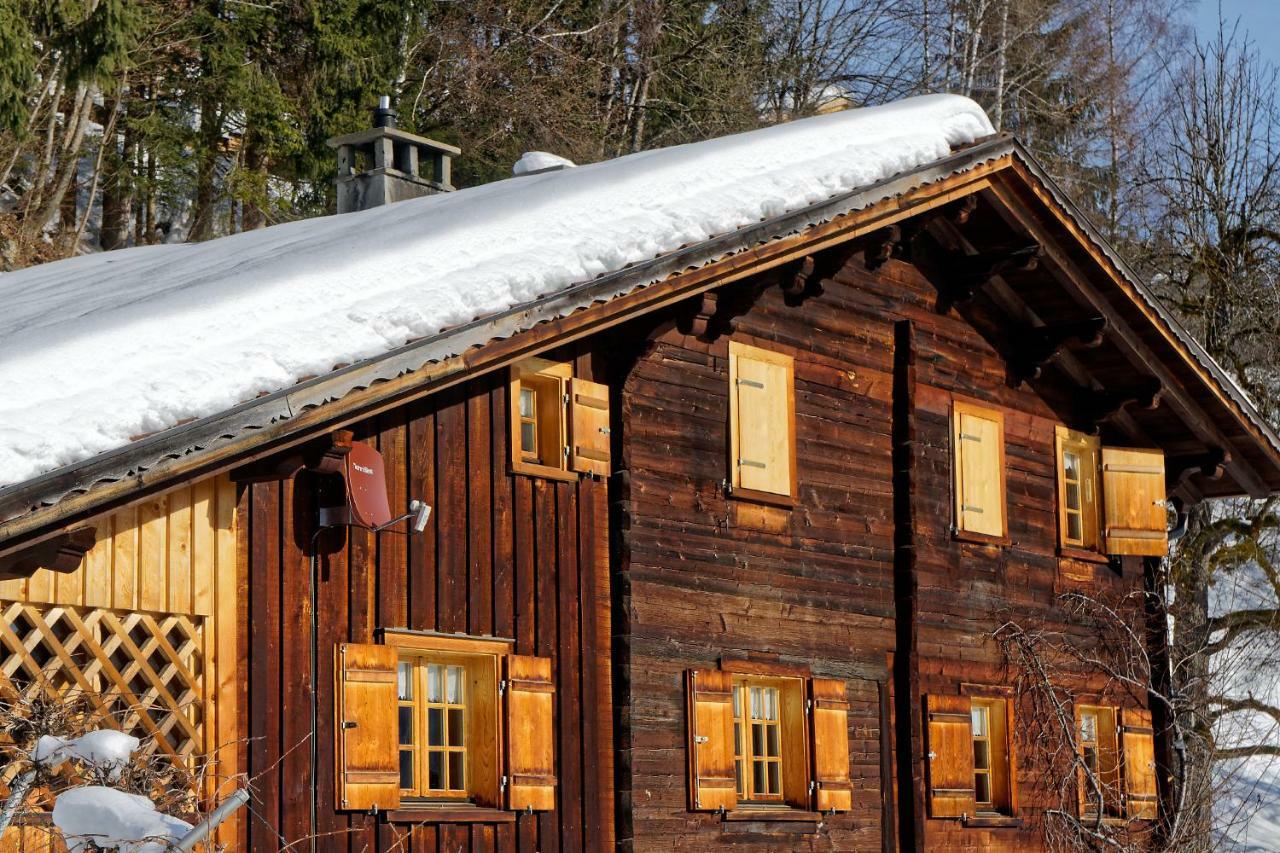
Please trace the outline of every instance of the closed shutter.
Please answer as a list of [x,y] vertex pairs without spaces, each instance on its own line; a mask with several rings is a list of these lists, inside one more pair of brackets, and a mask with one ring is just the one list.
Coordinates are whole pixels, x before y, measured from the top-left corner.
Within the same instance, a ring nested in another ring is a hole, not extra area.
[[1005,499],[1003,453],[1003,417],[999,412],[956,402],[953,411],[953,429],[955,496],[955,522],[958,530],[997,537],[1005,536]]
[[335,737],[336,797],[338,809],[363,811],[395,809],[400,803],[399,757],[397,739],[397,650],[390,646],[343,643],[335,647]]
[[1126,449],[1103,447],[1102,452],[1102,471],[1104,498],[1104,540],[1106,553],[1152,556],[1164,556],[1168,549],[1164,454],[1160,450]]
[[929,812],[932,818],[957,818],[976,813],[975,801],[971,704],[968,696],[928,695],[926,699]]
[[604,476],[609,474],[610,440],[609,387],[605,385],[581,379],[573,379],[569,381],[571,442],[571,467],[574,471]]
[[733,732],[733,674],[714,670],[689,670],[687,674],[687,710],[690,806],[691,810],[717,811],[737,808],[737,789]]
[[735,488],[788,496],[793,494],[793,427],[794,421],[793,360],[788,356],[732,342],[730,346],[730,404],[731,464]]
[[550,811],[554,809],[557,783],[554,767],[554,715],[553,700],[555,689],[550,658],[510,655],[505,660],[506,671],[504,696],[505,718],[505,750],[507,774],[507,808],[514,810]]
[[1121,712],[1121,746],[1123,753],[1125,796],[1125,814],[1129,819],[1154,820],[1158,813],[1157,784],[1155,766],[1154,741],[1151,714],[1148,710],[1124,708]]
[[815,678],[810,685],[812,708],[813,779],[814,787],[813,808],[818,811],[849,811],[852,805],[852,786],[850,778],[850,762],[848,728],[848,704],[845,681]]

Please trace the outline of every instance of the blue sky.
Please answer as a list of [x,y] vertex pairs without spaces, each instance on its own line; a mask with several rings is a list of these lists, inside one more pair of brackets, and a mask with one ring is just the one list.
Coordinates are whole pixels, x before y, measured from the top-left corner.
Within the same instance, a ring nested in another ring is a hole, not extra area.
[[[1248,31],[1250,39],[1272,63],[1280,66],[1280,0],[1220,0],[1224,18],[1230,23],[1238,19],[1242,31]],[[1215,31],[1217,22],[1218,0],[1200,0],[1195,15],[1195,24],[1201,33],[1207,35]]]

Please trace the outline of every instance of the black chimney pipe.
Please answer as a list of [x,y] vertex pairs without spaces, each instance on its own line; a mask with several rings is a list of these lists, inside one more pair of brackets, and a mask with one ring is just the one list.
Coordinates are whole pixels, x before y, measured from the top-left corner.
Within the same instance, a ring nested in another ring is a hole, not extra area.
[[373,125],[377,128],[397,128],[398,113],[391,108],[389,96],[384,95],[379,97],[379,105],[373,112]]

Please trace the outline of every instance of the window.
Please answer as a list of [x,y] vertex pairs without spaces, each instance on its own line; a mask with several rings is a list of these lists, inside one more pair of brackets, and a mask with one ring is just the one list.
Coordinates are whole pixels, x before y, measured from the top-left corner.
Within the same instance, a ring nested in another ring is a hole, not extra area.
[[1098,817],[1100,805],[1103,819],[1153,820],[1158,816],[1158,803],[1154,756],[1154,735],[1150,712],[1142,709],[1095,705],[1078,705],[1076,709],[1079,764],[1078,778],[1080,813],[1082,817]]
[[[759,672],[693,671],[687,672],[690,780],[690,809],[710,811],[787,806],[822,811],[848,811],[852,806],[846,688],[844,681],[798,676],[788,677]],[[734,661],[733,668],[750,668],[749,664]]]
[[1012,745],[1012,702],[1003,698],[931,694],[926,697],[928,752],[928,789],[930,817],[937,818],[1013,817],[1016,813],[1016,766]]
[[1056,430],[1055,446],[1058,485],[1059,543],[1063,548],[1118,554],[1161,556],[1167,552],[1167,530],[1163,452],[1155,450],[1102,447],[1097,438],[1059,426]]
[[954,521],[955,531],[1000,540],[1007,536],[1005,505],[1004,424],[1001,412],[955,400],[952,415],[953,437]]
[[[335,698],[339,808],[369,811],[429,804],[539,810],[554,808],[555,783],[553,756],[551,660],[510,654],[510,641],[387,630],[382,645],[338,644],[338,685]],[[514,742],[505,734],[520,731]]]
[[610,455],[609,398],[607,386],[574,377],[571,363],[533,358],[512,367],[509,388],[511,404],[512,472],[573,481],[581,473],[608,475]]
[[735,772],[739,799],[745,801],[782,801],[782,738],[779,711],[781,704],[780,687],[771,683],[742,680],[734,685],[733,704],[734,716]]
[[768,499],[793,498],[796,484],[795,469],[794,400],[793,359],[789,356],[730,340],[729,353],[730,481],[733,491],[747,497],[756,496]]

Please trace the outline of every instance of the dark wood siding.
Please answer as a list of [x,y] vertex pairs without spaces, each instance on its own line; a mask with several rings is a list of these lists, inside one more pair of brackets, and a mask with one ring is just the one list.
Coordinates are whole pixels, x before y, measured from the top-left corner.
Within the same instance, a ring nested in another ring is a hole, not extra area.
[[[309,581],[315,513],[311,475],[243,486],[240,499],[241,529],[249,562],[246,735],[255,817],[246,821],[249,850],[276,850],[288,843],[318,832],[323,850],[494,851],[568,851],[608,849],[613,833],[613,804],[607,503],[606,481],[554,482],[509,474],[506,373],[483,377],[353,426],[356,440],[375,445],[385,458],[392,508],[423,499],[435,508],[424,535],[356,530],[324,532],[318,539],[318,669],[311,676]],[[374,816],[336,812],[333,805],[333,646],[338,641],[371,642],[380,626],[512,637],[516,653],[551,657],[556,685],[557,810],[494,823],[390,823]],[[313,826],[310,724],[312,686],[318,698]],[[591,377],[591,358],[578,359],[578,374]]]

